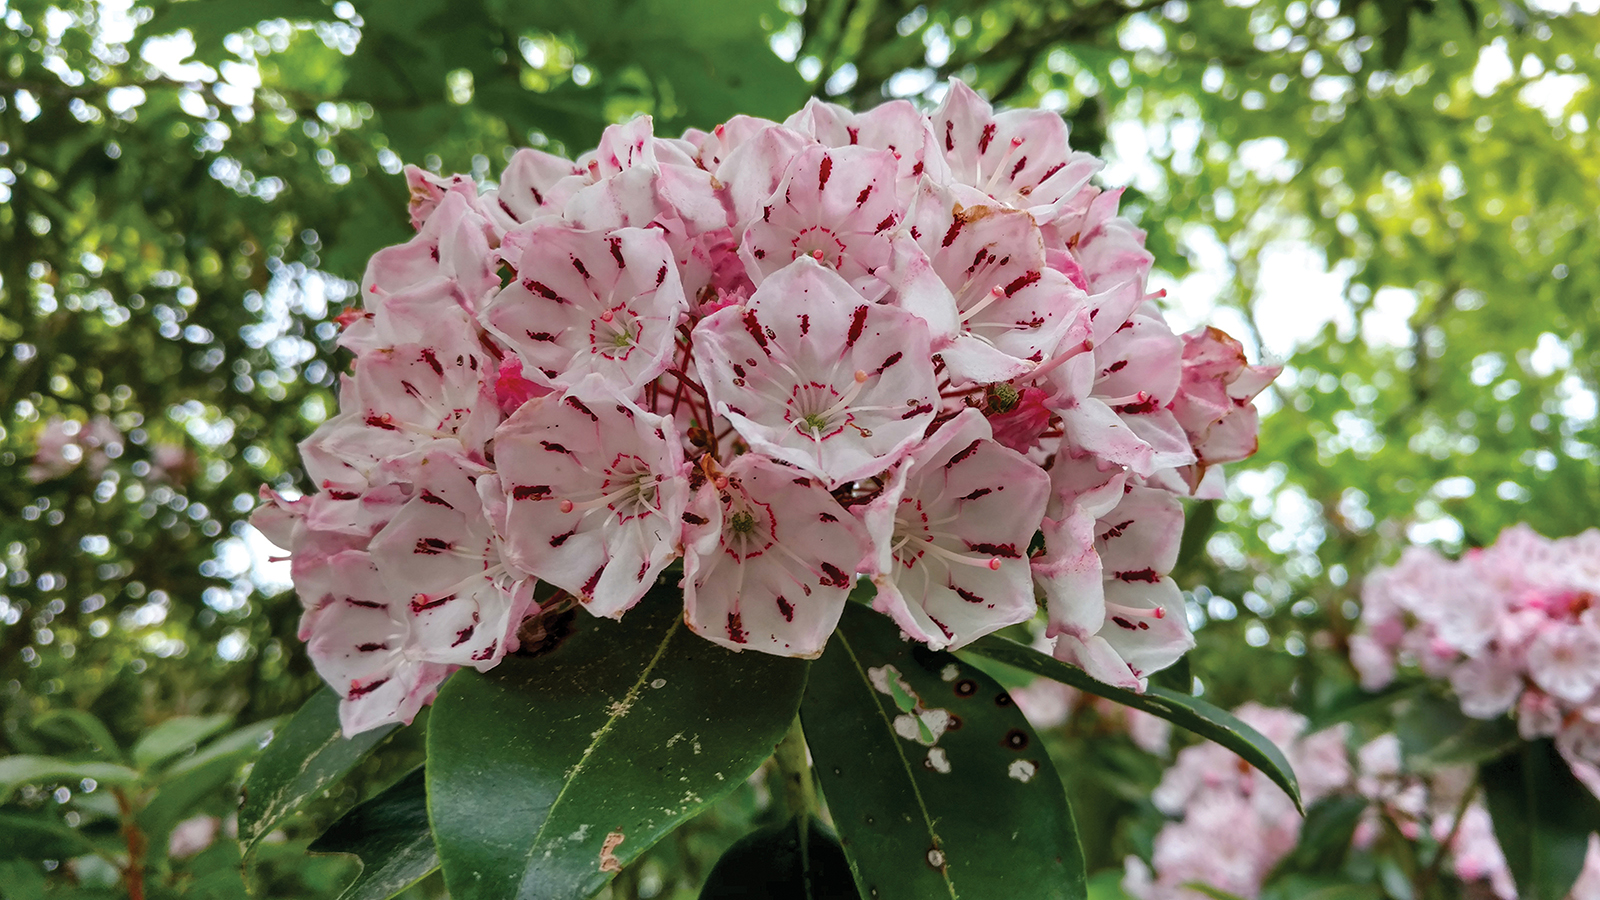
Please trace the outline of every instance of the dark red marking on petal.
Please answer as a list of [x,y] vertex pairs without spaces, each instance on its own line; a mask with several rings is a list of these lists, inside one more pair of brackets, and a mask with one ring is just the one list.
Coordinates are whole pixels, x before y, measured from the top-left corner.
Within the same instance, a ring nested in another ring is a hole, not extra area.
[[964,500],[976,500],[993,492],[993,489],[987,487],[975,489],[967,494],[957,499]]
[[1129,631],[1137,630],[1137,627],[1130,621],[1120,616],[1113,616],[1112,621],[1118,626]]
[[770,355],[771,351],[768,346],[768,338],[762,326],[753,309],[746,309],[741,318],[745,328],[763,351]]
[[402,379],[401,384],[406,393],[420,400],[422,396],[421,392],[412,384],[409,381]]
[[539,442],[545,451],[571,455],[571,452],[560,443],[544,440]]
[[739,644],[748,643],[748,634],[743,627],[741,614],[736,611],[730,611],[727,615],[726,629],[730,640]]
[[1159,402],[1157,398],[1141,391],[1137,400],[1130,403],[1115,407],[1114,410],[1119,413],[1133,415],[1149,414],[1159,409]]
[[1011,172],[1009,177],[1015,179],[1026,165],[1027,161],[1027,157],[1023,155],[1019,160]]
[[557,339],[552,333],[546,332],[534,332],[530,330],[525,332],[528,338],[536,342],[553,342]]
[[793,622],[795,608],[793,604],[789,602],[781,595],[777,595],[775,599],[781,615],[783,616],[786,622]]
[[969,458],[977,450],[981,439],[975,439],[960,451],[952,456],[950,460],[945,464],[944,468],[949,469]]
[[[810,327],[809,314],[801,314],[799,319],[800,325],[800,332],[802,336],[807,335]],[[742,378],[743,373],[740,373]]]
[[573,256],[572,261],[575,269],[579,272],[580,276],[588,280],[591,276],[580,259]]
[[839,521],[837,517],[827,512],[823,512],[819,514],[819,520],[825,523],[835,523]]
[[581,592],[585,597],[592,597],[596,586],[605,569],[603,564],[587,579],[582,587]]
[[847,132],[850,145],[857,145],[859,138],[859,129],[855,127],[847,126]]
[[983,553],[991,556],[1012,559],[1018,559],[1022,556],[1017,550],[1015,544],[1011,543],[998,544],[985,542],[973,543],[968,542],[967,546],[974,552]]
[[667,266],[663,265],[659,269],[656,278],[655,283],[658,288],[662,285],[667,274]]
[[397,426],[393,424],[392,417],[388,415],[369,414],[365,421],[368,426],[376,427],[386,430],[395,431],[399,430]]
[[437,555],[451,549],[452,545],[443,539],[434,537],[424,537],[417,540],[414,547],[414,553],[426,555]]
[[358,492],[350,491],[329,491],[328,495],[331,499],[345,501],[357,499],[360,495]]
[[437,376],[443,377],[443,368],[437,357],[436,352],[431,348],[423,348],[420,352],[420,357],[428,366],[434,370]]
[[594,422],[598,423],[598,416],[577,398],[572,396],[567,396],[564,401],[567,405],[590,418]]
[[819,168],[819,177],[818,190],[820,191],[824,189],[831,175],[832,165],[831,157],[824,153]]
[[531,278],[523,279],[522,284],[524,288],[546,299],[559,303],[565,304],[568,302],[552,289],[542,283]]
[[1046,171],[1040,179],[1041,183],[1048,180],[1065,166],[1065,162],[1058,162]]
[[881,374],[885,371],[899,362],[903,359],[903,351],[895,351],[886,358],[876,371],[876,374]]
[[390,679],[386,677],[369,682],[365,685],[361,685],[356,682],[352,681],[346,696],[347,700],[357,699],[377,689],[387,683]]
[[945,148],[948,153],[954,151],[953,130],[953,121],[947,121],[945,132]]
[[823,586],[844,587],[848,586],[850,578],[840,567],[828,562],[824,562],[819,565],[826,576],[820,582]]
[[958,213],[944,236],[941,243],[941,247],[948,248],[956,240],[964,226],[966,221],[964,217]]
[[389,649],[389,644],[382,642],[369,642],[358,645],[356,649],[361,652],[372,652]]
[[896,220],[895,214],[891,212],[881,221],[874,227],[874,233],[881,233],[894,225]]
[[619,269],[627,267],[625,261],[620,249],[621,239],[616,237],[610,237],[608,241],[611,253],[616,262]]
[[571,529],[566,532],[552,536],[549,540],[549,546],[557,548],[563,545],[566,541],[576,534],[576,529]]
[[456,636],[451,645],[453,647],[458,646],[470,640],[476,628],[476,623],[469,625],[463,629],[457,631]]
[[1110,527],[1098,537],[1103,541],[1108,541],[1122,536],[1126,529],[1135,522],[1132,520],[1127,520]]
[[997,128],[996,124],[992,122],[985,125],[981,133],[978,146],[980,154],[986,153],[995,135]]
[[1116,578],[1122,581],[1130,583],[1158,583],[1161,576],[1151,568],[1143,569],[1116,573]]
[[870,196],[873,187],[869,184],[860,191],[856,199],[856,206],[859,207],[863,205]]
[[901,416],[901,420],[909,420],[923,414],[932,412],[934,408],[931,404],[922,404],[911,409]]
[[387,608],[385,604],[381,602],[365,600],[361,600],[351,597],[345,597],[344,600],[348,605],[361,608],[374,609],[382,609]]
[[940,630],[944,635],[947,640],[955,638],[954,632],[941,621],[930,615],[929,618]]
[[921,175],[924,169],[924,162],[920,159],[912,166],[911,173],[914,178],[920,178]]
[[792,483],[799,486],[808,488],[812,486],[812,482],[809,477],[801,476],[793,479]]
[[493,639],[489,645],[479,652],[472,654],[471,659],[475,661],[486,661],[494,657],[498,646],[498,639]]
[[854,311],[851,325],[847,335],[847,347],[852,346],[862,336],[869,307],[863,304]]
[[980,604],[986,602],[983,597],[973,592],[958,586],[951,586],[960,598],[969,603]]
[[523,485],[513,487],[512,496],[514,500],[544,500],[551,494],[552,488],[548,485]]
[[442,506],[449,509],[453,509],[452,505],[442,498],[428,490],[424,489],[419,495],[419,499],[423,502],[433,505]]
[[1006,286],[1004,294],[1008,297],[1012,296],[1019,291],[1037,282],[1041,279],[1041,273],[1037,271],[1031,271],[1019,277]]
[[683,521],[692,525],[699,526],[707,524],[708,519],[693,512],[685,511],[682,515]]

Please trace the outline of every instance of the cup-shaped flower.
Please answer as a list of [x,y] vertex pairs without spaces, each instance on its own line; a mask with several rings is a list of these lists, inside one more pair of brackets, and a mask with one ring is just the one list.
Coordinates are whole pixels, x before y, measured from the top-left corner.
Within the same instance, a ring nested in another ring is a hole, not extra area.
[[830,488],[887,470],[921,439],[939,404],[925,323],[898,308],[866,302],[835,272],[809,258],[800,258],[764,281],[745,306],[724,308],[701,321],[693,335],[707,395],[752,449],[821,477]]
[[577,597],[594,615],[618,617],[642,597],[664,567],[677,555],[688,490],[681,447],[670,418],[649,413],[620,398],[595,399],[598,387],[590,382],[583,389],[531,399],[500,426],[495,443],[499,478],[507,500],[505,544],[507,557],[519,567]]
[[665,239],[653,230],[626,228],[606,233],[579,230],[560,223],[537,224],[521,234],[513,263],[519,277],[494,297],[483,313],[487,326],[522,358],[524,375],[540,384],[561,389],[575,388],[591,372],[603,377],[580,390],[585,397],[602,398],[612,391],[632,399],[644,384],[660,375],[669,365],[678,315],[687,309],[675,259]]
[[737,457],[725,471],[707,480],[684,515],[685,559],[683,585],[686,623],[699,635],[733,650],[752,649],[783,656],[814,657],[821,653],[842,612],[868,540],[864,530],[817,479],[754,453]]
[[907,634],[936,648],[960,646],[1003,627],[1032,618],[1037,610],[1027,549],[1043,517],[1050,490],[1049,475],[1025,457],[993,440],[986,420],[977,409],[967,409],[919,444],[893,472],[882,493],[865,508],[861,517],[871,536],[873,550],[863,567],[878,588],[873,607],[891,616]]

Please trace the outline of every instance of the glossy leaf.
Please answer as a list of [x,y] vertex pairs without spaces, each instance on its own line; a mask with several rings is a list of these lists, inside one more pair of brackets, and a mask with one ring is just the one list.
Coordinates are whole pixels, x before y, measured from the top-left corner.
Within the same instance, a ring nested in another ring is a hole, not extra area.
[[742,900],[757,897],[773,900],[831,900],[857,896],[848,861],[836,835],[814,817],[806,816],[756,830],[733,844],[717,862],[708,876],[698,900]]
[[1524,744],[1517,751],[1480,766],[1480,776],[1495,832],[1520,894],[1524,900],[1563,900],[1582,869],[1590,834],[1600,828],[1600,802],[1573,775],[1551,741],[1546,739]]
[[358,857],[362,865],[361,873],[339,896],[339,900],[387,900],[436,869],[439,864],[427,817],[424,770],[420,766],[381,793],[351,809],[310,845],[310,851],[318,853],[345,853]]
[[151,769],[173,757],[193,749],[200,743],[226,727],[232,719],[226,715],[202,716],[177,716],[159,723],[144,733],[132,748],[131,753],[135,765],[142,769]]
[[71,708],[50,710],[39,715],[33,722],[33,728],[37,731],[76,743],[80,741],[85,742],[102,755],[118,761],[123,761],[123,753],[117,742],[100,719],[87,711]]
[[247,865],[260,841],[308,801],[338,781],[398,727],[384,726],[347,739],[341,732],[337,711],[339,698],[330,688],[322,688],[278,731],[256,761],[245,784],[239,815],[239,834]]
[[681,597],[676,588],[657,588],[619,622],[576,613],[573,636],[546,654],[531,658],[509,657],[489,674],[461,670],[442,687],[428,724],[429,809],[449,890],[457,900],[585,897],[600,889],[621,867],[746,778],[771,753],[793,720],[805,679],[807,662],[752,653],[734,654],[694,635],[681,622]]
[[152,855],[164,855],[167,846],[166,839],[175,825],[190,815],[195,805],[235,778],[244,764],[260,750],[261,743],[271,733],[276,719],[243,726],[208,744],[192,755],[173,764],[162,774],[155,793],[136,818],[140,827],[152,840]]
[[1500,716],[1488,721],[1465,716],[1455,699],[1427,693],[1412,699],[1401,707],[1396,715],[1395,730],[1401,744],[1407,771],[1428,772],[1442,767],[1465,764],[1473,765],[1497,758],[1514,749],[1520,742],[1516,724],[1507,716]]
[[953,656],[904,641],[891,621],[858,604],[850,604],[823,657],[815,664],[802,707],[802,721],[819,785],[825,795],[862,895],[880,898],[986,897],[1085,898],[1084,860],[1065,790],[1041,741],[1004,689],[987,675]]
[[76,760],[30,755],[16,755],[0,758],[0,804],[9,801],[18,788],[28,784],[46,784],[58,782],[74,782],[87,777],[106,786],[126,786],[137,782],[141,774],[128,767],[112,763]]
[[86,836],[64,824],[55,816],[40,813],[0,812],[0,860],[19,859],[65,859],[93,852],[93,846]]
[[1281,749],[1252,728],[1229,713],[1201,699],[1157,686],[1150,686],[1144,694],[1125,690],[1100,682],[1082,670],[1017,642],[991,634],[967,646],[963,651],[965,655],[1002,664],[1063,683],[1078,689],[1157,716],[1227,748],[1261,771],[1282,788],[1299,807],[1301,802],[1297,780]]

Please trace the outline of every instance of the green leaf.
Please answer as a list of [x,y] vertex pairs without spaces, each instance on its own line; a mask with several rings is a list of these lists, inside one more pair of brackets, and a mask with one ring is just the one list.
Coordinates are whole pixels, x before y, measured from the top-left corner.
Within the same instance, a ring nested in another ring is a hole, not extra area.
[[682,623],[681,593],[674,587],[655,589],[620,622],[575,613],[574,634],[546,654],[533,658],[509,657],[490,674],[461,670],[443,686],[428,723],[428,804],[449,891],[456,900],[587,897],[661,837],[738,785],[765,760],[793,722],[809,663],[752,652],[735,654],[694,635]]
[[1064,787],[1039,738],[999,683],[953,656],[904,641],[892,621],[859,604],[850,604],[823,657],[815,664],[800,713],[817,776],[863,896],[886,898],[980,897],[1085,898],[1085,864]]
[[297,811],[307,801],[316,796],[343,777],[398,727],[392,725],[367,731],[348,739],[343,736],[338,719],[339,696],[328,687],[315,693],[278,733],[258,758],[246,782],[239,817],[239,833],[247,867],[262,839]]
[[1277,865],[1269,883],[1276,885],[1292,874],[1336,872],[1341,867],[1350,849],[1353,834],[1370,801],[1361,796],[1334,796],[1325,798],[1312,805],[1307,812],[1298,842],[1292,852]]
[[310,845],[311,852],[352,854],[360,860],[362,868],[358,876],[339,896],[339,900],[388,900],[439,867],[439,859],[429,827],[426,803],[426,781],[423,768],[419,766],[381,793],[351,809]]
[[1466,764],[1474,765],[1502,756],[1516,747],[1520,741],[1516,725],[1508,716],[1500,716],[1488,721],[1465,716],[1455,699],[1436,695],[1424,695],[1412,699],[1401,707],[1396,717],[1395,728],[1408,771],[1429,772],[1442,767]]
[[152,855],[159,856],[165,853],[167,835],[175,825],[188,816],[196,805],[236,777],[244,764],[259,751],[261,742],[270,735],[277,720],[269,720],[244,726],[207,745],[198,752],[175,763],[163,774],[151,799],[138,815],[138,824],[152,840]]
[[1590,834],[1600,828],[1600,802],[1573,775],[1549,739],[1525,743],[1519,750],[1480,766],[1480,777],[1497,839],[1516,882],[1519,895],[1526,900],[1563,900],[1582,869]]
[[78,709],[58,709],[44,712],[34,719],[33,727],[36,731],[69,741],[76,738],[88,744],[101,754],[120,761],[122,757],[122,750],[102,721],[92,713]]
[[135,765],[142,769],[149,770],[172,758],[190,750],[228,725],[232,717],[227,715],[215,715],[206,717],[179,716],[166,720],[147,730],[134,745],[131,752]]
[[1297,780],[1281,749],[1252,728],[1229,713],[1201,699],[1154,685],[1141,694],[1106,685],[1080,669],[1014,641],[991,634],[967,646],[962,654],[1000,663],[1066,684],[1084,691],[1157,716],[1230,749],[1282,787],[1299,808],[1301,803]]
[[224,48],[223,39],[228,35],[249,28],[269,19],[310,20],[331,20],[335,18],[331,8],[318,0],[188,0],[158,6],[150,21],[138,30],[138,39],[188,29],[196,42],[195,59],[212,64],[234,56]]
[[774,900],[826,900],[857,896],[848,861],[836,835],[814,817],[804,816],[759,829],[740,839],[723,854],[708,876],[698,900],[741,900],[758,897]]
[[62,823],[58,818],[40,813],[2,812],[0,816],[0,860],[23,859],[50,859],[61,860],[94,852],[94,848],[86,836]]
[[140,773],[128,767],[111,763],[28,755],[18,755],[0,758],[0,803],[7,802],[22,785],[62,782],[74,782],[88,777],[106,786],[124,786],[136,783],[140,777]]

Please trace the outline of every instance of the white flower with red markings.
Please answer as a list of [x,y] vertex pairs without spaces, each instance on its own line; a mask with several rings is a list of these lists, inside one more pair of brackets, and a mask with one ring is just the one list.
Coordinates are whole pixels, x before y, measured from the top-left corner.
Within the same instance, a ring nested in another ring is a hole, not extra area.
[[787,656],[819,656],[840,617],[867,544],[865,531],[815,477],[755,454],[746,454],[706,481],[685,514],[684,618],[692,630],[711,641],[738,650],[755,649]]
[[1028,557],[1029,546],[1042,518],[1050,491],[1049,476],[1026,458],[992,440],[987,422],[976,409],[967,409],[923,442],[890,476],[882,492],[861,513],[874,547],[865,569],[878,589],[873,607],[892,616],[907,634],[934,647],[961,646],[1002,627],[1031,619],[1037,610]]
[[677,556],[688,492],[682,452],[670,418],[650,414],[619,398],[602,399],[592,390],[540,397],[525,404],[499,428],[496,440],[500,482],[507,502],[505,532],[507,555],[525,570],[577,597],[597,616],[619,616],[641,598],[667,564]]
[[708,398],[752,449],[823,478],[830,488],[883,472],[905,455],[934,419],[938,400],[925,323],[896,308],[867,302],[830,269],[804,256],[766,280],[744,306],[722,309],[703,320],[695,331],[695,346],[706,354],[699,358]]

